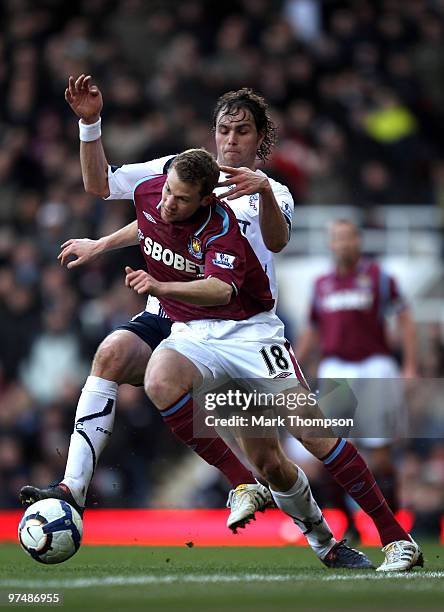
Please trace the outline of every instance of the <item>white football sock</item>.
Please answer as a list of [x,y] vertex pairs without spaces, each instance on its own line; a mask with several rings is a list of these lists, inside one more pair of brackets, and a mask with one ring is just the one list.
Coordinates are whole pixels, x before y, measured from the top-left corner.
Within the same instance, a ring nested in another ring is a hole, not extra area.
[[79,399],[76,412],[74,430],[71,438],[64,478],[62,482],[69,487],[75,500],[79,505],[84,506],[87,491],[100,455],[110,439],[114,424],[115,408],[118,387],[117,383],[94,376],[88,376]]
[[270,489],[271,493],[276,504],[281,510],[292,518],[294,522],[302,531],[306,537],[311,547],[319,558],[323,559],[332,548],[336,542],[324,517],[312,494],[308,480],[302,469],[298,466],[298,477],[291,489],[285,492],[277,492]]

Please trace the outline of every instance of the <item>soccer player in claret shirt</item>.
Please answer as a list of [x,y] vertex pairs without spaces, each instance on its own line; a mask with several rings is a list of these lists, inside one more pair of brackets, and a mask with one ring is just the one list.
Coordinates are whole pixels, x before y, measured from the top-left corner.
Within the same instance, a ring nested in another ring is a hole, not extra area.
[[[219,168],[214,158],[203,149],[193,149],[176,156],[170,166],[167,176],[149,176],[140,180],[133,191],[139,231],[138,238],[149,271],[126,269],[126,284],[140,294],[147,293],[158,298],[164,311],[174,322],[170,336],[159,344],[151,357],[145,378],[145,390],[165,418],[174,418],[178,427],[186,427],[193,412],[192,389],[202,387],[203,382],[219,383],[228,378],[266,378],[277,391],[277,383],[260,353],[267,351],[272,355],[280,353],[276,363],[285,374],[285,385],[291,388],[305,382],[285,339],[283,325],[274,312],[274,302],[269,279],[248,241],[242,237],[236,217],[230,207],[216,198],[212,192],[219,179]],[[328,566],[372,568],[372,564],[364,555],[335,540],[311,493],[305,474],[285,457],[277,438],[250,439],[242,437],[243,430],[237,433],[242,439],[245,452],[263,478],[273,487],[272,495],[277,505],[301,527],[316,554]],[[193,440],[195,445],[201,439],[196,435]]]

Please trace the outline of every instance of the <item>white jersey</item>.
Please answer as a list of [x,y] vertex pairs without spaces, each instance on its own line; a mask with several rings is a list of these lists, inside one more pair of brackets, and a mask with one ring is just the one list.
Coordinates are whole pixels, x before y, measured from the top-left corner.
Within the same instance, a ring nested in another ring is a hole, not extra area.
[[[277,300],[277,284],[272,252],[266,247],[263,240],[259,222],[259,194],[240,196],[241,197],[226,202],[233,210],[239,223],[242,234],[246,237],[269,278],[271,291],[274,299]],[[113,166],[108,166],[108,182],[110,193],[107,199],[133,199],[133,192],[137,182],[144,177],[165,173],[168,167],[168,162],[173,159],[175,155],[172,155],[141,163],[124,165],[119,167]],[[280,208],[288,224],[290,233],[294,204],[293,199],[287,187],[274,180],[269,178],[273,193]],[[162,312],[158,300],[150,296],[148,300],[146,310],[157,315]],[[215,188],[214,194],[218,195],[226,191],[226,187]],[[262,176],[267,175],[260,170],[255,171]],[[221,173],[220,181],[225,180],[225,174]]]

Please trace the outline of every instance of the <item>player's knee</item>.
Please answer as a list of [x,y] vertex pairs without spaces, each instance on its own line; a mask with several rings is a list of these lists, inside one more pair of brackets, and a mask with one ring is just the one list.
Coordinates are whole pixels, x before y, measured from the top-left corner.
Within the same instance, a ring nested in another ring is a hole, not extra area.
[[128,361],[128,356],[124,341],[117,335],[112,334],[106,338],[99,346],[95,355],[91,373],[93,375],[120,383],[125,382],[124,379]]
[[188,372],[176,364],[173,366],[171,362],[165,361],[157,355],[150,362],[146,371],[144,384],[146,394],[158,409],[162,411],[174,405],[178,400],[192,389],[193,381]]
[[302,436],[300,440],[305,449],[318,459],[321,459],[329,454],[334,447],[337,441],[337,438],[311,438]]
[[171,380],[165,376],[165,372],[162,373],[155,370],[150,372],[148,376],[146,376],[144,385],[146,394],[160,411],[161,410],[165,409],[177,399],[179,392],[175,390],[174,385],[171,384]]
[[158,377],[151,375],[145,378],[144,387],[146,394],[156,406],[158,406],[163,394],[166,391],[164,382]]

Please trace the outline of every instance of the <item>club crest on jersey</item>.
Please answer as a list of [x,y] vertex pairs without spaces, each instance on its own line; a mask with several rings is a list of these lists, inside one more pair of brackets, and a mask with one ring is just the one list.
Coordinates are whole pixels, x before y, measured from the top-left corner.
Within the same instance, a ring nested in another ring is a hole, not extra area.
[[233,269],[234,267],[235,256],[223,253],[219,253],[215,252],[215,257],[212,261],[213,264],[226,269]]
[[143,214],[147,220],[155,224],[157,224],[157,223],[150,213],[147,212],[143,210]]
[[257,205],[259,198],[259,194],[255,193],[257,194],[254,194],[250,195],[249,200],[249,206],[255,211],[257,211]]
[[189,241],[188,248],[189,253],[193,256],[199,259],[202,259],[203,255],[202,248],[202,244],[200,239],[195,236],[192,236]]
[[138,232],[138,240],[139,242],[144,240],[144,238],[145,238],[143,233],[141,229],[139,227]]

